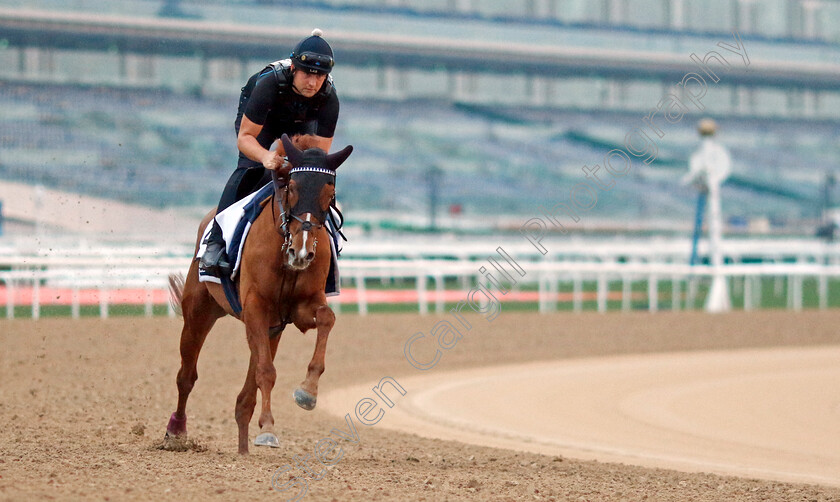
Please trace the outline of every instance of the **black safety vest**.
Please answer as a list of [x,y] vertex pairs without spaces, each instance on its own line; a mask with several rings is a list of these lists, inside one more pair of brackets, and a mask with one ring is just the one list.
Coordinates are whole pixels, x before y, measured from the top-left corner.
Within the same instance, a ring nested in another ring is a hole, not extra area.
[[[292,87],[291,59],[285,59],[276,61],[271,63],[261,70],[252,75],[241,89],[237,114],[235,121],[235,130],[238,135],[241,121],[246,109],[248,101],[258,80],[265,75],[272,74],[275,80],[278,94],[282,96],[293,92]],[[332,77],[328,75],[321,89],[310,101],[310,107],[316,112],[333,91],[333,82]]]

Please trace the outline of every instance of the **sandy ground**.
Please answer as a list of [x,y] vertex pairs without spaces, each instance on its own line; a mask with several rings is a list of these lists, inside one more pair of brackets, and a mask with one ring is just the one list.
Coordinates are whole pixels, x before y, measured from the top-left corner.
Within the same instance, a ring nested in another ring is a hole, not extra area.
[[[840,487],[840,359],[840,345],[614,356],[497,366],[431,374],[399,379],[405,396],[395,386],[383,385],[389,396],[400,401],[376,426],[485,446],[495,446],[546,454],[677,469],[689,472],[711,472],[786,481],[807,482]],[[379,383],[374,381],[329,392],[324,398],[324,408],[341,417]]]
[[[341,441],[342,457],[323,473],[313,460],[316,445],[335,430],[351,430],[343,419],[323,409],[331,391],[391,377],[406,383],[417,377],[494,365],[512,365],[628,354],[719,351],[747,348],[840,346],[840,312],[760,312],[708,316],[700,313],[562,314],[544,316],[503,312],[493,323],[470,317],[474,328],[440,359],[440,363],[423,375],[404,361],[403,342],[418,330],[428,332],[439,318],[410,315],[340,316],[327,353],[327,370],[321,381],[321,408],[306,413],[294,404],[289,393],[304,376],[315,338],[290,329],[281,340],[273,410],[280,435],[281,449],[253,449],[250,457],[237,456],[233,406],[246,371],[248,355],[242,327],[232,319],[220,322],[207,341],[199,365],[199,378],[188,407],[189,429],[198,446],[182,453],[158,450],[168,417],[175,407],[179,325],[178,321],[145,319],[0,321],[0,500],[48,499],[283,500],[293,499],[293,490],[281,493],[271,490],[272,475],[278,487],[294,478],[308,489],[304,500],[746,500],[840,501],[840,488],[679,471],[479,446],[391,430],[385,424],[361,425],[350,408],[358,442]],[[309,454],[310,477],[299,467]],[[395,414],[401,403],[395,396],[395,408],[380,408]]]

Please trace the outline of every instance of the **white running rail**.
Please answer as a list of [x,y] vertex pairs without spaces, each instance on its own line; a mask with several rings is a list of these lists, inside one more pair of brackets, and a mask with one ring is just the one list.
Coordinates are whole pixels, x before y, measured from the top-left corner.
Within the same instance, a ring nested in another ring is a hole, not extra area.
[[[621,304],[620,310],[631,310],[633,298],[647,300],[647,310],[657,311],[662,303],[674,310],[694,308],[699,285],[711,278],[712,268],[702,265],[693,267],[679,263],[634,261],[626,262],[610,261],[608,257],[603,261],[526,261],[530,258],[516,258],[525,274],[512,289],[535,289],[540,313],[556,310],[559,290],[571,287],[572,310],[581,311],[585,301],[594,301],[598,312],[607,312],[610,299]],[[26,256],[0,256],[0,293],[4,293],[6,318],[13,318],[16,307],[31,305],[33,319],[39,319],[44,299],[40,293],[48,288],[63,288],[71,291],[71,316],[80,316],[79,291],[94,289],[99,291],[100,317],[108,317],[111,302],[109,292],[128,289],[144,290],[145,315],[153,315],[153,297],[161,297],[168,289],[168,274],[186,273],[191,256],[140,256],[132,255]],[[370,285],[378,282],[385,287],[404,281],[415,286],[418,312],[428,314],[433,303],[435,312],[444,313],[445,301],[466,301],[468,291],[480,282],[488,283],[480,271],[484,263],[474,259],[341,259],[342,286],[354,287],[359,314],[367,314],[369,306]],[[829,280],[840,278],[840,265],[805,261],[797,263],[760,263],[727,265],[721,273],[729,279],[730,287],[742,296],[745,311],[764,306],[762,279],[774,279],[775,294],[785,294],[788,309],[799,310],[803,308],[803,285],[808,278],[815,281],[819,308],[823,309],[832,304],[829,297]],[[671,298],[663,301],[659,289],[670,282]],[[633,284],[646,284],[646,292],[633,291]],[[31,293],[26,300],[17,299],[21,290]],[[503,301],[505,296],[496,292],[495,296]],[[333,302],[333,307],[340,310],[340,304]],[[454,294],[451,284],[457,284]]]

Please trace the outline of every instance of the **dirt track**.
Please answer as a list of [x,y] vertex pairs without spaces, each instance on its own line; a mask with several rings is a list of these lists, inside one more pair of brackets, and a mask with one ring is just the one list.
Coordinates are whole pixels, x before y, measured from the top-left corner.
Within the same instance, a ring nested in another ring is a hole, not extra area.
[[[781,347],[608,356],[501,365],[399,378],[406,396],[390,385],[383,383],[384,394],[400,401],[375,425],[440,439],[546,454],[681,470],[840,486],[840,400],[835,389],[840,379],[840,345],[809,347]],[[323,407],[341,418],[379,383],[375,381],[330,391],[324,397]]]
[[[241,325],[231,320],[220,322],[206,343],[199,365],[199,379],[188,406],[189,430],[201,448],[179,453],[157,450],[176,396],[174,377],[178,364],[178,322],[164,320],[0,321],[0,499],[153,499],[284,500],[292,497],[271,491],[271,478],[276,469],[312,452],[317,442],[335,428],[348,429],[345,423],[319,409],[309,413],[297,408],[288,394],[303,377],[315,341],[311,333],[303,337],[291,328],[284,336],[277,359],[278,375],[273,407],[282,446],[278,449],[253,449],[250,458],[237,456],[233,405],[244,378],[248,354]],[[448,442],[358,425],[359,445],[343,444],[344,456],[321,480],[308,480],[308,500],[840,500],[840,489],[584,461]],[[746,347],[840,345],[840,312],[770,312],[714,316],[699,313],[547,315],[504,313],[491,324],[474,317],[474,329],[440,360],[433,372],[488,365],[601,355]],[[403,341],[417,331],[429,331],[438,318],[407,315],[358,316],[342,315],[331,339],[320,389],[324,391],[389,376],[406,378],[418,374],[403,358]],[[294,468],[281,482],[304,472]]]

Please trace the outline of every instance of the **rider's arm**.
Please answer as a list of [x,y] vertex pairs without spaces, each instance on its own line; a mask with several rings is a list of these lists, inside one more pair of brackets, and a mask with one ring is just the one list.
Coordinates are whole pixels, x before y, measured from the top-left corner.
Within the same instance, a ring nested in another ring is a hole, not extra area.
[[259,162],[269,169],[274,169],[282,162],[283,150],[281,145],[279,151],[271,152],[259,143],[258,139],[269,113],[276,104],[277,96],[277,87],[272,75],[269,74],[260,78],[253,89],[242,118],[237,140],[237,145],[240,152],[253,161]]
[[[326,101],[321,107],[318,112],[318,125],[315,134],[325,140],[329,140],[330,145],[334,135],[340,110],[339,101],[335,87]],[[329,151],[328,148],[322,148],[326,151]]]
[[276,169],[277,166],[282,163],[282,156],[285,155],[282,145],[278,144],[276,151],[271,151],[261,146],[257,140],[257,137],[262,130],[263,126],[252,121],[246,116],[243,116],[237,141],[238,148],[245,156],[254,161],[262,163],[265,168],[270,169]]
[[[281,143],[277,142],[277,146],[276,150],[272,151],[266,149],[261,146],[256,139],[263,126],[253,123],[247,116],[243,116],[237,143],[240,151],[249,158],[255,161],[260,162],[268,169],[275,169],[283,163],[284,149]],[[305,138],[305,148],[317,147],[328,153],[334,138],[314,135],[307,135]]]

